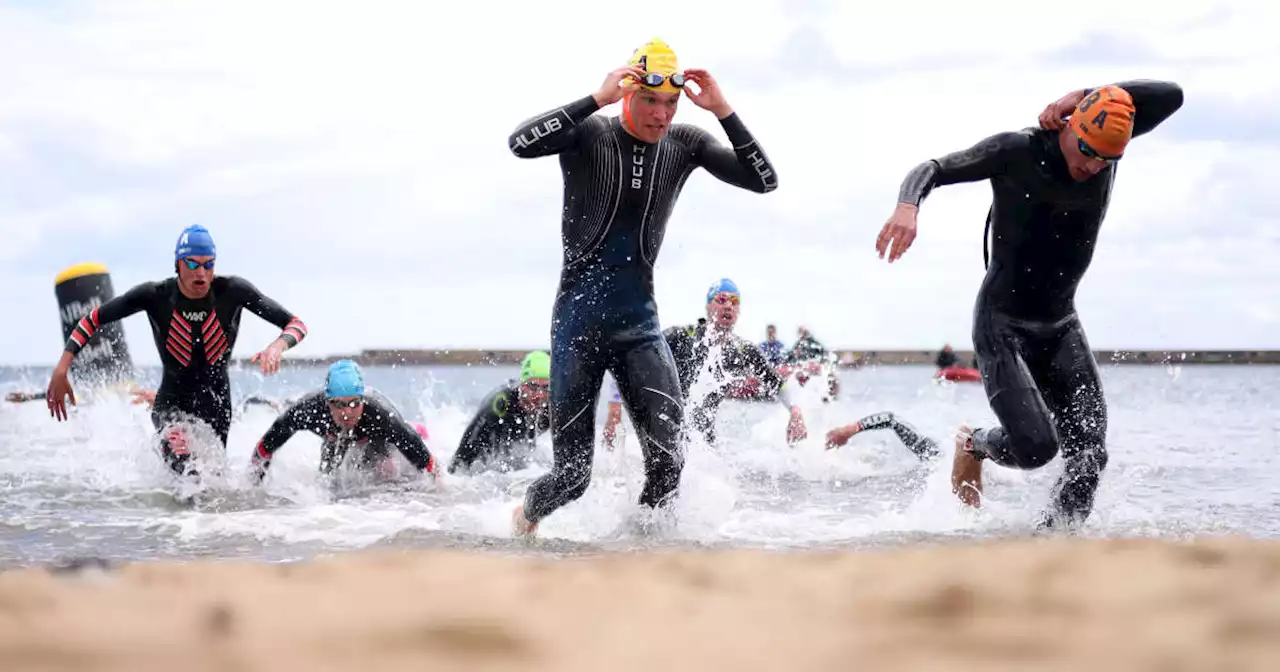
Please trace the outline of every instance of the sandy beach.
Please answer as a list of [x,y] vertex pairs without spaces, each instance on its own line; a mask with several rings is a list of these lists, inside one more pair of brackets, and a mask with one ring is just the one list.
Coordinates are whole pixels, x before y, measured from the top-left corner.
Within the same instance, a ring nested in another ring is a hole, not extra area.
[[572,558],[433,551],[363,551],[281,566],[247,562],[137,563],[111,569],[66,573],[30,568],[0,573],[0,670],[463,670],[933,670],[1112,670],[1280,669],[1280,543],[1226,538],[1185,543],[1151,540],[1035,540],[921,545],[866,552],[682,551]]

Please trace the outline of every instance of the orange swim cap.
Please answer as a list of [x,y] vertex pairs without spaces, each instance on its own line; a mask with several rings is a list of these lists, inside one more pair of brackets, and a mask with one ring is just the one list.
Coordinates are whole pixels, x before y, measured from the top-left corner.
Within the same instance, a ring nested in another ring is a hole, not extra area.
[[1131,138],[1135,109],[1133,101],[1129,93],[1120,87],[1112,85],[1094,90],[1080,102],[1070,117],[1069,124],[1085,143],[1101,156],[1112,158],[1121,156]]

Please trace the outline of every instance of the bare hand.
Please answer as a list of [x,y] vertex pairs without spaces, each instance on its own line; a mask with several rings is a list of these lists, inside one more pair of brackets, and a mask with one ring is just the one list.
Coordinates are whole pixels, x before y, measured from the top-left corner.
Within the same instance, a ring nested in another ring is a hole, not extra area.
[[[687,81],[683,91],[698,107],[714,112],[719,119],[723,119],[731,115],[733,111],[716,81],[705,69],[688,69],[683,73]],[[696,84],[698,89],[696,94],[688,85],[689,81]]]
[[68,416],[66,405],[66,398],[70,398],[71,405],[77,405],[73,390],[65,370],[55,369],[46,394],[47,403],[52,417],[60,421],[66,420]]
[[916,220],[917,208],[913,205],[899,203],[891,217],[886,223],[882,229],[877,240],[876,247],[881,259],[885,258],[886,251],[892,241],[892,247],[889,251],[889,262],[891,263],[902,257],[913,242],[916,236]]
[[592,94],[598,105],[603,107],[618,101],[626,94],[638,88],[640,79],[644,74],[644,70],[639,65],[631,65],[616,69],[609,73],[598,91]]
[[277,340],[270,345],[260,353],[255,354],[251,360],[251,363],[259,363],[263,375],[271,375],[279,372],[281,356],[285,349],[285,345],[282,340]]
[[826,440],[826,449],[830,450],[846,444],[854,433],[854,426],[850,425],[834,428],[827,433]]
[[1078,104],[1084,99],[1085,95],[1083,89],[1066,94],[1056,101],[1049,104],[1039,116],[1039,122],[1041,127],[1047,130],[1062,130],[1066,125],[1066,120]]
[[134,405],[140,405],[145,404],[153,407],[155,402],[156,390],[152,390],[135,388],[129,391],[132,397],[131,403]]

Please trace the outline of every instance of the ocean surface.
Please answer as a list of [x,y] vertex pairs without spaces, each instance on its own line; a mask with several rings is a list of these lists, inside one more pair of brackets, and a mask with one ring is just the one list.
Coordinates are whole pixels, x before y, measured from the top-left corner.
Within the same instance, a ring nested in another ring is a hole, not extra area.
[[[147,408],[108,394],[73,408],[69,422],[56,423],[43,402],[0,403],[0,568],[64,562],[88,557],[119,561],[159,558],[247,558],[282,562],[364,547],[452,547],[563,555],[659,547],[867,547],[964,537],[1027,536],[1062,467],[1059,459],[1035,473],[987,467],[985,505],[979,511],[963,508],[949,491],[949,471],[955,425],[992,422],[980,383],[935,383],[930,367],[887,366],[841,371],[840,398],[825,404],[813,387],[798,390],[810,437],[792,449],[784,442],[787,413],[777,404],[725,402],[719,422],[720,445],[713,449],[697,441],[690,447],[674,520],[652,532],[633,525],[643,478],[642,462],[630,421],[622,450],[596,452],[592,483],[585,496],[543,521],[537,540],[514,540],[510,532],[510,510],[550,464],[550,435],[541,438],[530,467],[516,472],[453,476],[436,485],[419,480],[390,484],[328,483],[317,476],[320,439],[307,433],[296,436],[280,450],[262,487],[249,486],[243,479],[251,451],[276,414],[267,406],[238,406],[250,394],[288,399],[322,385],[324,368],[291,368],[267,379],[248,367],[231,371],[237,410],[222,475],[190,505],[175,500],[175,483],[158,458]],[[1102,365],[1109,410],[1109,463],[1091,519],[1076,533],[1091,536],[1173,536],[1228,533],[1271,538],[1280,531],[1280,366]],[[491,388],[517,373],[513,367],[463,366],[455,367],[368,367],[367,381],[393,399],[406,415],[429,426],[431,450],[446,464],[478,402]],[[864,432],[836,451],[823,450],[826,430],[887,409],[944,445],[943,457],[922,463],[889,430]],[[0,398],[9,391],[45,389],[48,368],[0,368]],[[159,369],[143,369],[143,384],[156,385]],[[606,405],[597,408],[597,437],[601,433]]]

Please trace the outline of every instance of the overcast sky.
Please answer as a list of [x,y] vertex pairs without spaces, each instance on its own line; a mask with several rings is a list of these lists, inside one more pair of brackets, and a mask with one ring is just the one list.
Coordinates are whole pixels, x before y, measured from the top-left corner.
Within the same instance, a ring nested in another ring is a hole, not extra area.
[[[771,321],[789,343],[802,323],[830,346],[867,349],[970,347],[971,311],[982,273],[982,230],[991,190],[985,182],[935,191],[922,209],[918,242],[893,266],[877,259],[873,244],[905,173],[916,163],[969,145],[988,134],[1033,125],[1044,106],[1069,90],[1132,78],[1173,79],[1186,89],[1185,108],[1127,152],[1093,265],[1078,294],[1078,308],[1096,348],[1280,348],[1280,189],[1274,179],[1280,160],[1280,43],[1273,34],[1280,12],[1257,2],[1231,9],[1139,3],[1069,5],[1019,2],[860,3],[829,1],[648,2],[452,3],[175,2],[0,2],[0,306],[0,364],[53,363],[62,349],[52,278],[68,264],[91,260],[109,265],[117,292],[171,274],[174,239],[190,222],[207,225],[219,246],[219,273],[242,275],[306,320],[311,334],[295,352],[314,355],[393,347],[545,347],[560,264],[561,177],[556,159],[518,160],[507,151],[507,137],[520,120],[591,93],[639,44],[657,35],[669,41],[685,66],[708,68],[777,166],[781,187],[764,197],[730,187],[699,170],[676,206],[657,268],[658,301],[664,326],[698,318],[706,288],[719,277],[732,277],[744,291],[740,333],[756,340]],[[246,313],[236,356],[247,356],[266,345],[279,331]],[[158,363],[145,316],[125,320],[135,362]],[[685,100],[676,117],[725,137],[714,117]]]

